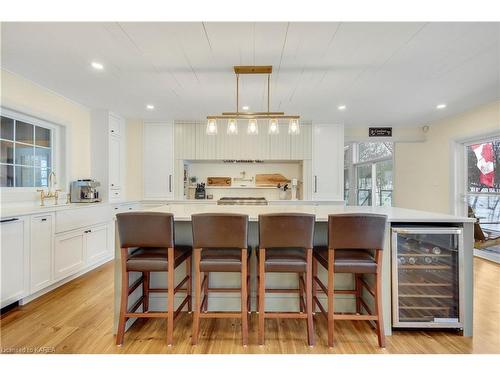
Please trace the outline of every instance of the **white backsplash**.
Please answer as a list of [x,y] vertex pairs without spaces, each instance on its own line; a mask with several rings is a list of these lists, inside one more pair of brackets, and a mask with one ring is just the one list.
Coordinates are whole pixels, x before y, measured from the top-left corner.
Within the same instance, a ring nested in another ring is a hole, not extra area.
[[[207,177],[221,177],[242,178],[241,172],[246,172],[245,178],[249,179],[254,178],[254,182],[246,181],[233,181],[232,188],[219,187],[207,188],[207,194],[212,194],[215,200],[225,196],[240,197],[264,197],[269,200],[287,199],[291,199],[291,190],[287,191],[284,197],[280,189],[274,188],[255,188],[255,174],[268,174],[277,173],[281,174],[290,180],[296,178],[299,182],[299,191],[302,179],[302,162],[298,161],[284,162],[241,163],[225,163],[221,161],[194,161],[189,163],[188,168],[188,173],[189,177],[196,177],[198,183],[206,183]],[[194,189],[190,189],[189,199],[194,197]],[[240,187],[241,185],[249,186],[247,188]]]

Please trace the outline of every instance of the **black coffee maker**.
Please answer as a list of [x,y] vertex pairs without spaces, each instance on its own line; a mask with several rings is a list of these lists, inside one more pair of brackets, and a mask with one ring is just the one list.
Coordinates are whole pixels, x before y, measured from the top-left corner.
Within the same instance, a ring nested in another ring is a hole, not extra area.
[[201,184],[197,184],[195,191],[195,199],[206,199],[206,196],[205,183],[199,183]]

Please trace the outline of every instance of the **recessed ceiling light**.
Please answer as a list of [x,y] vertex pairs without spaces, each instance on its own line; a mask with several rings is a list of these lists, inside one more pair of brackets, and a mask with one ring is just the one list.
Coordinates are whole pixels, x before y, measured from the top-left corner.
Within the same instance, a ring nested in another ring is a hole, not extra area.
[[245,111],[249,110],[249,106],[246,105],[241,108]]
[[104,68],[103,64],[99,63],[100,62],[93,61],[91,64],[92,67],[97,70],[103,70]]
[[436,107],[436,109],[443,109],[447,107],[447,105],[443,103],[442,104],[438,104]]
[[338,108],[338,110],[342,111],[346,109],[347,108],[346,105],[340,105],[336,108]]
[[147,104],[146,107],[148,110],[152,110],[156,107],[155,106],[151,104]]

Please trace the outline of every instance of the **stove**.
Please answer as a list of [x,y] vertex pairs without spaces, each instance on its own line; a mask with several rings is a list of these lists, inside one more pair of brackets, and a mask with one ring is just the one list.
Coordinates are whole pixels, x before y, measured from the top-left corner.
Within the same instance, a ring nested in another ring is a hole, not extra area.
[[267,200],[263,197],[221,197],[217,202],[218,205],[266,205],[268,204]]

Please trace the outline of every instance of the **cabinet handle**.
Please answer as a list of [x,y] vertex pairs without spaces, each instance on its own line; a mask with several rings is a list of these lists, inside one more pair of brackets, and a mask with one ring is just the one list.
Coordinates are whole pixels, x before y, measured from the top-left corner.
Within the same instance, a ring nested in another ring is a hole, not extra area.
[[172,176],[170,173],[169,178],[169,192],[172,192]]
[[15,221],[20,220],[17,218],[10,218],[12,219],[8,219],[0,220],[0,223],[12,222]]
[[42,218],[41,220],[42,222],[47,221],[47,218]]
[[314,178],[314,193],[317,193],[317,175],[315,175]]

